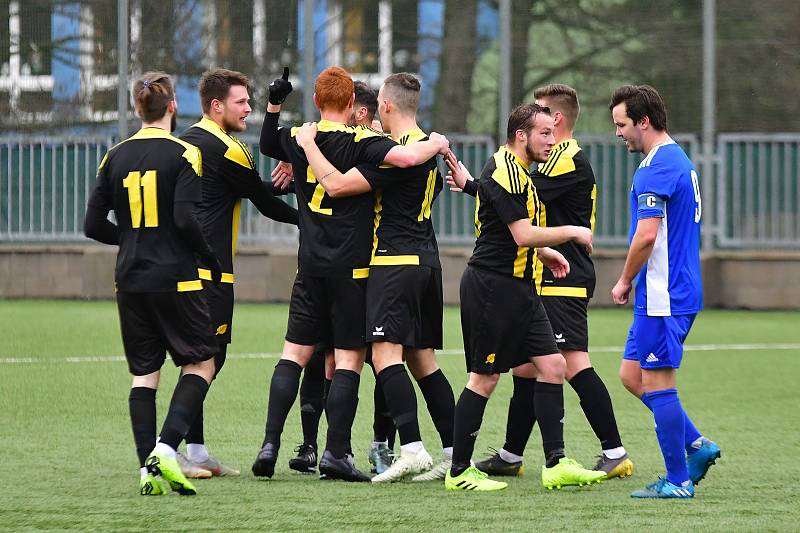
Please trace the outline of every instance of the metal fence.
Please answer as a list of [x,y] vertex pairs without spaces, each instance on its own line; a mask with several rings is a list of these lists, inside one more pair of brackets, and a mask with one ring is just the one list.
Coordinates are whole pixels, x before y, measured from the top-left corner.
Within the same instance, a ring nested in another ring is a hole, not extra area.
[[[724,134],[719,136],[716,156],[701,166],[700,144],[694,135],[675,135],[699,169],[704,205],[703,245],[710,248],[800,248],[800,188],[797,178],[800,173],[800,134]],[[113,141],[109,138],[18,138],[0,139],[0,242],[85,242],[82,231],[86,203],[94,181],[98,163]],[[596,242],[598,246],[626,246],[629,221],[629,194],[632,177],[641,158],[641,154],[630,154],[621,142],[611,137],[578,136],[594,168],[598,184]],[[474,200],[467,195],[451,193],[445,188],[433,208],[433,219],[441,245],[471,245],[474,241]],[[294,227],[266,219],[247,201],[243,207],[240,234],[240,243],[297,246],[297,232]],[[476,176],[497,147],[489,136],[469,136],[451,135],[452,148]],[[260,154],[255,162],[266,180],[275,162]],[[247,139],[256,155],[257,140]],[[286,201],[295,206],[294,196],[287,196]]]

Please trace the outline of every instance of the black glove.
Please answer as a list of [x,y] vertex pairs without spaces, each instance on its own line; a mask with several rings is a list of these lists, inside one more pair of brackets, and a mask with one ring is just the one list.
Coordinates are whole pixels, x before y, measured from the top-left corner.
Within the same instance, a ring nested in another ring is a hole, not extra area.
[[201,262],[211,273],[212,281],[215,283],[220,283],[222,276],[222,267],[217,257],[213,252],[209,251],[200,255]]
[[272,81],[268,87],[269,93],[268,100],[270,104],[279,105],[283,103],[288,95],[292,92],[293,88],[291,82],[288,81],[289,73],[289,68],[284,66],[283,76]]

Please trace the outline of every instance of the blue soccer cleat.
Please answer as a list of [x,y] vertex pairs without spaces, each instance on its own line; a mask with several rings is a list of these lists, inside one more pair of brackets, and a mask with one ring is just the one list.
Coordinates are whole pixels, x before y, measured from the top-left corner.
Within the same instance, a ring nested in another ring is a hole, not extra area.
[[702,443],[699,449],[693,453],[688,455],[687,462],[690,480],[697,485],[706,475],[711,465],[715,464],[716,460],[721,457],[721,451],[719,446],[715,443],[706,438],[702,438]]
[[671,483],[664,478],[660,478],[657,482],[647,486],[645,489],[632,492],[630,496],[634,498],[667,499],[690,499],[694,497],[694,487],[691,481],[687,481],[687,486],[677,486]]

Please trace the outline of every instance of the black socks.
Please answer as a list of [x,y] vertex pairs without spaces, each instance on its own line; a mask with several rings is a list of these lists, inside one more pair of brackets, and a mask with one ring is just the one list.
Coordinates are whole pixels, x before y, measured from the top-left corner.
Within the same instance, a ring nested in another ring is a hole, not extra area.
[[130,390],[129,397],[129,409],[134,440],[140,467],[144,467],[145,461],[156,445],[156,390],[144,387],[135,387]]
[[357,409],[358,399],[358,390],[360,382],[360,374],[350,370],[336,370],[333,377],[328,394],[326,409],[329,424],[328,428],[326,449],[337,458],[343,457],[350,447],[350,433]]
[[325,378],[325,359],[315,355],[304,369],[299,391],[300,401],[300,413],[304,444],[311,444],[316,446],[318,434],[319,421],[323,411],[323,401]]
[[513,394],[509,404],[505,442],[502,448],[510,453],[520,456],[523,454],[536,420],[536,411],[534,403],[534,399],[536,388],[537,379],[513,376]]
[[201,376],[193,374],[185,374],[180,377],[173,393],[169,409],[160,434],[160,441],[176,450],[187,433],[191,425],[196,419],[210,385]]
[[450,474],[455,477],[459,475],[469,467],[475,443],[482,421],[488,398],[480,395],[469,389],[465,388],[462,392],[455,408],[454,427],[454,439],[453,460]]
[[580,404],[590,425],[601,444],[601,448],[606,450],[622,446],[610,396],[605,385],[593,368],[589,367],[576,374],[569,382],[580,398]]
[[294,402],[298,392],[301,369],[300,365],[290,360],[281,359],[276,365],[271,381],[270,386],[265,433],[263,444],[271,443],[278,447],[280,446],[280,438],[288,414]]
[[534,403],[536,414],[540,427],[546,464],[548,468],[555,466],[564,455],[563,425],[564,415],[563,385],[544,382],[537,382]]
[[438,370],[422,378],[417,382],[425,400],[427,407],[442,443],[443,449],[453,446],[454,417],[455,405],[454,395],[451,385],[442,371]]
[[404,364],[400,363],[389,366],[382,370],[377,376],[382,388],[399,436],[401,445],[413,442],[421,441],[421,438],[417,415],[417,403],[415,391]]

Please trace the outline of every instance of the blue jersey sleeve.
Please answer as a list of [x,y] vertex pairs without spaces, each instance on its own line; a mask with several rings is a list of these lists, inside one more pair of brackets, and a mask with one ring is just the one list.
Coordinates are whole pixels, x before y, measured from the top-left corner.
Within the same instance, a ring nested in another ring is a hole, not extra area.
[[635,178],[635,191],[637,198],[637,219],[657,217],[664,217],[666,213],[666,203],[673,194],[677,177],[675,173],[675,168],[653,161],[650,165],[638,169]]

